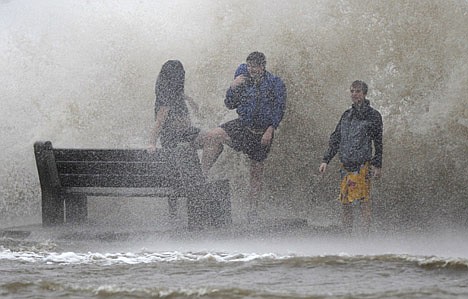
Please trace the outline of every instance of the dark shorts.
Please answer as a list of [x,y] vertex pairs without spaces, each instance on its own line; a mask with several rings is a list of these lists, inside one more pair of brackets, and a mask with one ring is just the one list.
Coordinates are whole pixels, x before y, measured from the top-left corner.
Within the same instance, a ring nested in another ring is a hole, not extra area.
[[241,121],[238,119],[234,119],[236,120],[229,121],[225,123],[220,126],[227,134],[231,140],[230,146],[236,151],[241,151],[247,155],[251,159],[258,162],[261,162],[267,158],[269,152],[271,147],[271,143],[268,145],[262,145],[261,141],[264,131],[259,132],[255,132],[251,130],[247,127],[242,125]]

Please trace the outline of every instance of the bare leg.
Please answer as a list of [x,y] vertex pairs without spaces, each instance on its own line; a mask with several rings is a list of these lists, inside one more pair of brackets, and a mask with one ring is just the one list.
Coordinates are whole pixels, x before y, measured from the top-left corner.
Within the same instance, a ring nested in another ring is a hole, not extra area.
[[205,176],[208,175],[209,171],[216,161],[223,150],[223,144],[231,140],[230,139],[226,132],[222,128],[218,127],[205,134],[207,135],[203,137],[203,152],[201,162],[202,166],[202,170]]
[[263,189],[263,175],[264,163],[251,160],[250,175],[250,184],[249,199],[250,201],[249,205],[250,211],[257,211],[258,207],[258,203],[260,195]]
[[353,208],[352,204],[342,204],[342,228],[345,233],[350,234],[351,234],[353,227]]
[[372,221],[372,204],[370,200],[366,202],[361,202],[360,212],[362,221],[363,221],[364,232],[367,234],[369,233]]

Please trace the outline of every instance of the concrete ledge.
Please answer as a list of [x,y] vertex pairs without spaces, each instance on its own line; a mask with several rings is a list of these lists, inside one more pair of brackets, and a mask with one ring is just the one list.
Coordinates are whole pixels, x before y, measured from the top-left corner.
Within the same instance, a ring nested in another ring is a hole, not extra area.
[[296,218],[279,218],[277,219],[259,219],[253,223],[241,223],[221,228],[208,228],[199,230],[195,232],[186,227],[168,226],[163,228],[125,227],[117,227],[102,225],[96,225],[92,223],[86,223],[75,225],[63,225],[51,227],[43,227],[41,224],[0,229],[0,238],[7,238],[26,241],[30,240],[71,241],[101,241],[105,242],[122,241],[137,239],[156,238],[180,240],[181,239],[203,239],[212,238],[219,239],[243,237],[274,236],[291,236],[298,235],[303,236],[326,235],[333,235],[340,234],[340,230],[339,226],[327,225],[329,226],[310,225],[306,219]]

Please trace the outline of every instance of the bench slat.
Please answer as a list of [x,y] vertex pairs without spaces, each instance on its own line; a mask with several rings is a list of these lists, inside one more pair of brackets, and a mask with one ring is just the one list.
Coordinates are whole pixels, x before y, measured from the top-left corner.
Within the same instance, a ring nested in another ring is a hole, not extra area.
[[59,175],[68,174],[89,174],[96,175],[103,174],[101,175],[112,174],[125,176],[130,175],[142,175],[149,174],[156,177],[159,176],[163,177],[178,178],[179,174],[176,169],[167,163],[159,162],[147,163],[149,162],[111,162],[93,161],[89,162],[83,161],[62,161],[56,163]]
[[160,149],[153,153],[149,153],[145,150],[137,149],[120,149],[116,150],[112,149],[53,149],[54,155],[56,161],[165,161],[169,161],[170,152]]
[[157,187],[171,187],[179,188],[180,182],[172,178],[168,177],[145,175],[112,175],[114,174],[102,175],[76,174],[61,174],[59,176],[62,187],[123,187],[134,188]]
[[127,197],[172,197],[174,196],[179,197],[183,194],[178,193],[172,188],[139,188],[135,189],[110,187],[109,188],[101,187],[69,187],[64,189],[65,194],[85,194],[89,196],[104,196]]

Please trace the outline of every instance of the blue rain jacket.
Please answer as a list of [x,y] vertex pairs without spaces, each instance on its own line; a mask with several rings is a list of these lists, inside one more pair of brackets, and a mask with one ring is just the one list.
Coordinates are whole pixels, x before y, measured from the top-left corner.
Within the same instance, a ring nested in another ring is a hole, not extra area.
[[[234,89],[229,88],[226,93],[225,104],[228,109],[236,109],[240,119],[244,125],[257,130],[264,130],[271,125],[276,129],[279,125],[284,115],[286,103],[286,88],[282,80],[278,77],[266,71],[264,77],[258,85],[249,80]],[[249,76],[246,64],[241,64],[237,69],[235,73],[234,78],[242,74]]]

